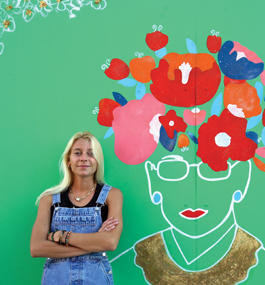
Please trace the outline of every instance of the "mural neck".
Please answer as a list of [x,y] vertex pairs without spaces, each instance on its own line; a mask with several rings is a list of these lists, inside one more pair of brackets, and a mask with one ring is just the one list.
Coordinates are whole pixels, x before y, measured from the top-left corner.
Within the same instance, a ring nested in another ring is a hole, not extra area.
[[187,270],[196,271],[200,270],[204,270],[211,267],[219,261],[227,252],[232,245],[237,231],[238,226],[236,225],[232,212],[227,220],[215,230],[202,236],[201,234],[199,238],[189,236],[185,236],[180,233],[172,228],[171,230],[163,233],[165,244],[170,255],[178,265]]

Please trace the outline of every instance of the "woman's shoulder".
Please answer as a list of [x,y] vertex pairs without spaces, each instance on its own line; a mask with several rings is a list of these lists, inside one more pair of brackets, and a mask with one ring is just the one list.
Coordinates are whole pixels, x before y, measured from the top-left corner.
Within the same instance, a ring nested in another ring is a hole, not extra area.
[[116,188],[117,187],[112,187],[109,192],[108,196],[108,200],[112,199],[111,200],[123,199],[123,195],[120,189]]
[[53,200],[52,196],[54,195],[47,195],[43,196],[40,200],[39,205],[47,205],[51,206],[53,201]]
[[109,193],[108,195],[112,194],[110,195],[112,195],[116,194],[114,195],[121,195],[122,197],[122,193],[121,190],[106,183],[98,183],[99,186],[100,184],[100,189],[105,188],[103,187],[108,187],[109,189]]
[[121,190],[115,187],[111,187],[110,192],[110,193],[114,193],[118,195],[122,195],[122,194]]

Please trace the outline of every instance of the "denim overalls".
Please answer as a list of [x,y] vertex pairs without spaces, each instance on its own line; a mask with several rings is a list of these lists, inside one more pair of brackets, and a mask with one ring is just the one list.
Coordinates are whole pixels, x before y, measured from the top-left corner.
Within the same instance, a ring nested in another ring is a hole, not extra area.
[[[85,255],[67,258],[48,258],[44,265],[44,270],[42,278],[42,285],[68,285],[113,285],[112,270],[106,254],[105,252],[94,252]],[[60,193],[53,195],[53,204],[55,208],[54,211],[50,229],[53,233],[56,230],[62,230],[71,231],[74,233],[93,233],[98,231],[102,225],[101,208],[104,203],[111,188],[111,186],[105,184],[102,188],[96,203],[97,207],[77,208],[67,208],[59,206],[60,201]]]

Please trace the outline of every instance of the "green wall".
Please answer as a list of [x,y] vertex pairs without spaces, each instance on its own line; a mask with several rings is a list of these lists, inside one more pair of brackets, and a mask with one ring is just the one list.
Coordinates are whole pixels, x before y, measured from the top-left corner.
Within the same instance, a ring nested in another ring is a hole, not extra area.
[[[222,262],[229,253],[233,233],[229,232],[225,239],[218,240],[226,230],[219,228],[202,242],[198,239],[189,239],[179,232],[175,236],[187,258],[191,260],[216,242],[217,247],[188,266],[177,251],[171,236],[165,233],[164,238],[171,256],[184,271],[177,271],[173,264],[167,265],[166,261],[156,260],[162,271],[150,281],[144,278],[143,271],[136,264],[134,243],[169,228],[169,224],[161,213],[161,205],[155,205],[150,199],[144,161],[136,165],[130,165],[119,160],[114,151],[115,134],[104,140],[107,128],[97,122],[97,112],[93,112],[103,98],[112,98],[112,92],[118,92],[128,100],[135,100],[135,87],[126,87],[108,78],[101,67],[107,59],[119,58],[128,64],[135,56],[135,52],[141,52],[154,58],[158,67],[159,60],[145,42],[146,34],[153,32],[152,25],[163,26],[162,32],[170,37],[166,51],[187,54],[186,38],[191,39],[196,45],[198,53],[209,53],[205,41],[213,29],[220,32],[222,42],[235,41],[255,52],[261,59],[265,59],[265,46],[263,21],[265,4],[261,1],[210,1],[206,0],[170,1],[101,1],[101,10],[91,7],[92,1],[84,1],[80,11],[72,10],[76,17],[69,18],[68,10],[58,11],[56,1],[47,1],[54,10],[45,13],[39,6],[39,1],[8,1],[1,1],[0,25],[5,20],[10,20],[11,24],[8,28],[1,27],[4,50],[0,56],[1,76],[1,156],[1,239],[0,284],[40,284],[44,259],[31,259],[29,248],[31,230],[38,210],[34,204],[37,197],[41,192],[59,182],[58,161],[70,136],[79,131],[89,130],[100,140],[104,151],[106,167],[106,182],[120,189],[124,196],[124,229],[117,250],[108,254],[113,266],[115,284],[193,284],[213,284],[204,282],[213,276],[219,280],[217,284],[237,284],[229,279],[233,275],[240,276],[244,284],[262,284],[265,261],[264,249],[260,249],[257,259],[258,264],[249,272],[249,263],[244,269],[237,267],[226,269],[229,264],[226,259],[223,269],[212,273],[211,268],[217,262]],[[239,167],[234,167],[231,179],[218,184],[201,181],[192,167],[188,180],[177,182],[166,182],[151,175],[153,190],[162,192],[166,214],[174,220],[173,225],[194,236],[202,235],[221,223],[222,218],[228,212],[233,193],[231,189],[244,191],[248,175],[248,162],[241,162]],[[252,252],[241,251],[239,246],[235,251],[234,263],[241,263],[243,257],[254,258],[254,245],[257,241],[261,246],[265,239],[263,219],[265,213],[264,200],[264,174],[251,159],[252,171],[247,194],[243,201],[235,204],[233,208],[237,224],[249,233],[249,240],[243,237],[239,244],[245,240],[245,248],[249,246]],[[191,164],[201,162],[196,153],[198,146],[190,140],[189,150],[183,152],[176,146],[171,153],[159,143],[152,155],[145,159],[156,165],[166,155],[180,155]],[[183,208],[201,208],[201,204],[209,206],[209,215],[193,221],[182,221],[178,213]],[[224,89],[223,78],[214,98],[199,108],[206,111],[208,120],[214,100]],[[148,265],[144,249],[138,247],[138,256],[151,273],[155,265]],[[28,23],[23,19],[23,11],[30,8],[25,5],[32,5],[32,18]],[[166,105],[166,112],[173,108],[181,118],[184,110],[194,107],[177,107]],[[68,9],[81,6],[77,1],[63,1],[59,3]],[[256,132],[259,138],[264,127],[261,121],[251,131]],[[187,130],[198,138],[198,126],[188,126]],[[180,277],[187,272],[191,273],[175,283],[169,278]],[[262,81],[257,77],[247,82],[252,86]],[[205,276],[201,275],[196,280],[196,271],[207,272]],[[162,249],[156,253],[156,257],[166,253]],[[129,122],[125,128],[138,128]],[[258,147],[264,147],[264,140],[259,140]],[[9,12],[5,9],[9,4],[14,6]],[[146,83],[146,92],[150,92],[150,83]],[[263,111],[265,103],[262,94],[261,106]],[[224,272],[231,272],[230,277],[225,277]],[[216,213],[210,217],[211,209]],[[218,54],[211,54],[216,60]],[[136,145],[135,152],[141,151]],[[256,155],[264,163],[264,158]],[[165,268],[172,268],[165,273]],[[159,274],[164,278],[162,283]],[[129,150],[134,156],[134,150]],[[6,30],[13,29],[13,33]]]

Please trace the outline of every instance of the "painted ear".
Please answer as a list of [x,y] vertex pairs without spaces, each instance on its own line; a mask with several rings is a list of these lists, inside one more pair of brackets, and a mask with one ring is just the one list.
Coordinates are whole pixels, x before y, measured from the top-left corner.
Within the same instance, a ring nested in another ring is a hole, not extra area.
[[159,191],[155,191],[157,192],[154,192],[151,198],[151,201],[156,205],[160,204],[162,201],[162,195]]
[[243,196],[241,191],[240,190],[236,190],[238,191],[235,191],[233,195],[233,199],[235,203],[239,203],[243,200]]
[[232,169],[232,175],[236,177],[242,177],[242,179],[238,180],[238,184],[237,187],[242,190],[236,190],[233,194],[233,201],[236,203],[240,203],[244,198],[247,192],[250,182],[251,178],[251,174],[252,168],[251,160],[249,160],[245,162],[241,162],[239,161],[233,164]]
[[149,195],[152,202],[153,203],[156,205],[160,204],[162,200],[162,194],[160,192],[156,191],[153,193],[152,188],[152,183],[151,179],[152,173],[156,174],[156,168],[154,164],[149,161],[146,161],[145,164],[145,169],[148,183]]

